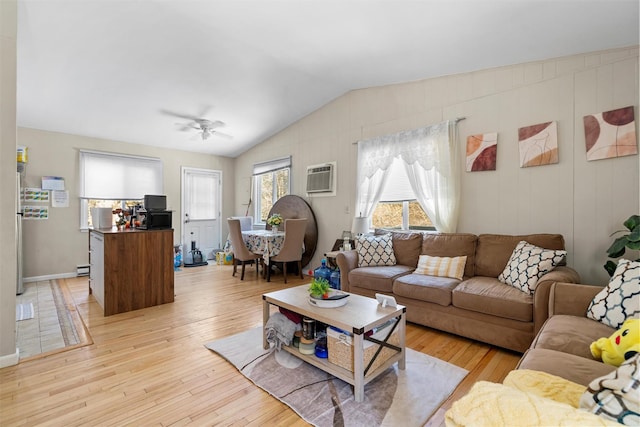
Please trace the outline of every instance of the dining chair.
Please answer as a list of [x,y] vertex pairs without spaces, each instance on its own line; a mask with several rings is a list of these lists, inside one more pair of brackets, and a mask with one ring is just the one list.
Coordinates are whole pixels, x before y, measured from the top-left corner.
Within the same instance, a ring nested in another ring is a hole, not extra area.
[[238,262],[242,264],[241,279],[242,281],[244,279],[245,269],[245,264],[255,262],[256,266],[256,273],[259,274],[259,266],[258,260],[263,256],[252,252],[247,248],[242,237],[241,230],[240,220],[229,218],[228,221],[230,238],[234,256],[233,269],[232,277],[236,275]]
[[252,230],[253,228],[253,216],[234,216],[230,218],[232,219],[236,219],[240,220],[241,231],[245,231]]
[[267,281],[270,281],[271,267],[272,263],[283,263],[284,282],[287,283],[287,263],[292,262],[297,262],[301,280],[303,278],[302,267],[302,260],[304,240],[307,222],[306,218],[301,219],[285,219],[285,238],[280,252],[276,255],[269,258],[269,264],[267,267]]

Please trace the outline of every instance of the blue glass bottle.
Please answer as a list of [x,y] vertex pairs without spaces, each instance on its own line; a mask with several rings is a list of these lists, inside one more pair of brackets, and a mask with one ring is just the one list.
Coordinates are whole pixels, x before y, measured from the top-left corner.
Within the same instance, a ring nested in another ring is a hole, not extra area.
[[315,269],[314,272],[314,277],[315,279],[322,278],[326,280],[330,283],[331,269],[327,267],[325,258],[323,258],[321,262],[321,267]]
[[329,281],[331,288],[339,290],[341,289],[340,282],[340,272],[339,268],[335,268],[337,269],[332,270],[330,275],[330,279]]

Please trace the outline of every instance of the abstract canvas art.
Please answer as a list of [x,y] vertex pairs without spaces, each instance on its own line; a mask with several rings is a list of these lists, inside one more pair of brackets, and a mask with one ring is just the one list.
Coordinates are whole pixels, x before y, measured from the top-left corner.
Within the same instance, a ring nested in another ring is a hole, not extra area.
[[633,106],[627,107],[596,114],[584,116],[584,123],[586,146],[587,160],[590,161],[618,157],[637,154],[637,146],[635,125],[634,110]]
[[496,170],[497,138],[497,133],[488,133],[473,135],[467,137],[466,160],[466,172],[477,171],[485,171]]
[[520,167],[524,168],[558,163],[557,122],[555,121],[519,128],[518,133],[520,160]]

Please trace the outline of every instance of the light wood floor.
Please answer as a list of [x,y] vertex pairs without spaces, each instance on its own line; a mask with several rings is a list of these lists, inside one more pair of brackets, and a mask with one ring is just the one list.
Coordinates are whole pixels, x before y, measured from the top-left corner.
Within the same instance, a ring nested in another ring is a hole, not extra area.
[[[237,426],[306,425],[294,412],[243,377],[227,362],[204,347],[203,343],[262,325],[262,293],[307,283],[291,276],[286,286],[281,275],[273,277],[271,284],[256,278],[255,269],[248,268],[244,282],[231,276],[232,266],[212,266],[188,268],[176,273],[175,302],[171,304],[105,317],[94,299],[87,294],[87,278],[75,278],[64,281],[90,336],[89,344],[69,350],[33,358],[0,370],[0,426],[50,426],[124,426],[232,425]],[[409,323],[406,342],[409,348],[440,358],[471,371],[455,393],[431,419],[428,425],[439,425],[446,409],[478,380],[501,381],[516,364],[521,355]]]

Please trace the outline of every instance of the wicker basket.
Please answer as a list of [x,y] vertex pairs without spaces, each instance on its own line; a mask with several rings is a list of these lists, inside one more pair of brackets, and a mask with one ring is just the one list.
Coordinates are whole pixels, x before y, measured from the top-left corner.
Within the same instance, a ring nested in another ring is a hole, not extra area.
[[[353,353],[353,338],[350,333],[338,331],[331,328],[327,328],[327,338],[328,358],[329,362],[353,372]],[[397,352],[390,348],[385,347],[380,352],[369,371],[373,372]],[[363,368],[366,368],[379,346],[372,342],[365,340],[363,345],[364,361]],[[391,324],[376,332],[372,337],[382,341],[387,336]],[[398,328],[396,328],[388,341],[388,343],[398,346],[399,344]]]

